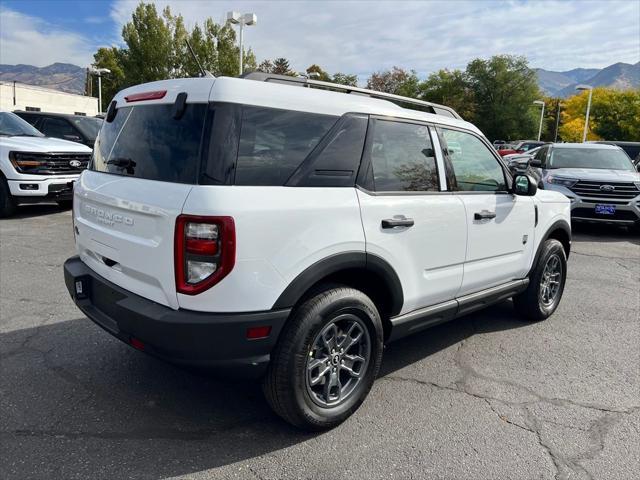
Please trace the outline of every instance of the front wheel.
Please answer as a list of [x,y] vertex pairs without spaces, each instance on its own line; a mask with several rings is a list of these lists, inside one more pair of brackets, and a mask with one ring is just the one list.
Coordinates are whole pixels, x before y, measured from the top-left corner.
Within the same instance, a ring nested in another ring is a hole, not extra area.
[[271,362],[263,387],[267,400],[275,412],[291,424],[304,429],[317,430],[332,428],[345,420],[360,406],[370,391],[380,366],[383,348],[383,331],[380,316],[376,307],[369,297],[355,289],[341,286],[329,287],[307,300],[294,311],[272,355]]
[[15,201],[10,192],[9,186],[4,178],[0,175],[0,218],[7,217],[11,216],[16,210],[16,205]]
[[547,239],[542,246],[540,254],[536,264],[529,278],[530,282],[526,290],[514,298],[514,304],[520,315],[531,321],[538,321],[546,319],[555,311],[559,304],[563,293],[566,280],[567,266],[566,255],[563,246],[557,239]]

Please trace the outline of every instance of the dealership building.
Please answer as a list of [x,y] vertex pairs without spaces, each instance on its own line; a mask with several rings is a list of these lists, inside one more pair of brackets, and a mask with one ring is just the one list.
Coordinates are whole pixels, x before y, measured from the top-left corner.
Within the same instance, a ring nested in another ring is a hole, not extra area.
[[10,81],[0,81],[0,111],[13,111],[17,110],[36,111],[94,116],[98,114],[98,98],[68,93],[52,89]]

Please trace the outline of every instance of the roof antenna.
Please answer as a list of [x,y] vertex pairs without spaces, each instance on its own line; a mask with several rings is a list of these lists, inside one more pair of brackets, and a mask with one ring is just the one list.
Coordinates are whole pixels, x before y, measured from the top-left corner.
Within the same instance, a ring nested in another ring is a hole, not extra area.
[[185,41],[188,48],[192,56],[201,72],[201,77],[213,77],[213,75],[209,72],[204,69],[192,48],[188,39],[186,38],[185,37]]

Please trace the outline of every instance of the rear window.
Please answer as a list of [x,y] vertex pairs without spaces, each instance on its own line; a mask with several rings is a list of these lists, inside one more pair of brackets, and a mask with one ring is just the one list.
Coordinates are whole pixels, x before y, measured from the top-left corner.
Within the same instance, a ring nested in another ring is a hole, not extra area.
[[184,114],[178,119],[173,118],[174,104],[144,105],[120,108],[112,123],[105,122],[96,141],[91,169],[97,171],[145,179],[179,183],[197,184],[200,161],[200,149],[207,109],[207,104],[187,104]]
[[337,120],[334,116],[268,108],[243,106],[242,121],[235,177],[235,185],[263,185],[276,186],[284,184]]

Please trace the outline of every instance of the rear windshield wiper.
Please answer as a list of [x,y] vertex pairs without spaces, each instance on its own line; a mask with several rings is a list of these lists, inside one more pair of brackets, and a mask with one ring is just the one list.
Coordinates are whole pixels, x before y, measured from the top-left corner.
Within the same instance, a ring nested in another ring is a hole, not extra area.
[[129,158],[121,157],[111,159],[106,162],[107,165],[113,165],[119,168],[125,169],[128,175],[133,175],[136,162]]
[[107,165],[115,165],[116,167],[125,168],[133,168],[136,166],[136,162],[129,158],[122,157],[118,157],[118,158],[111,159],[106,162]]

